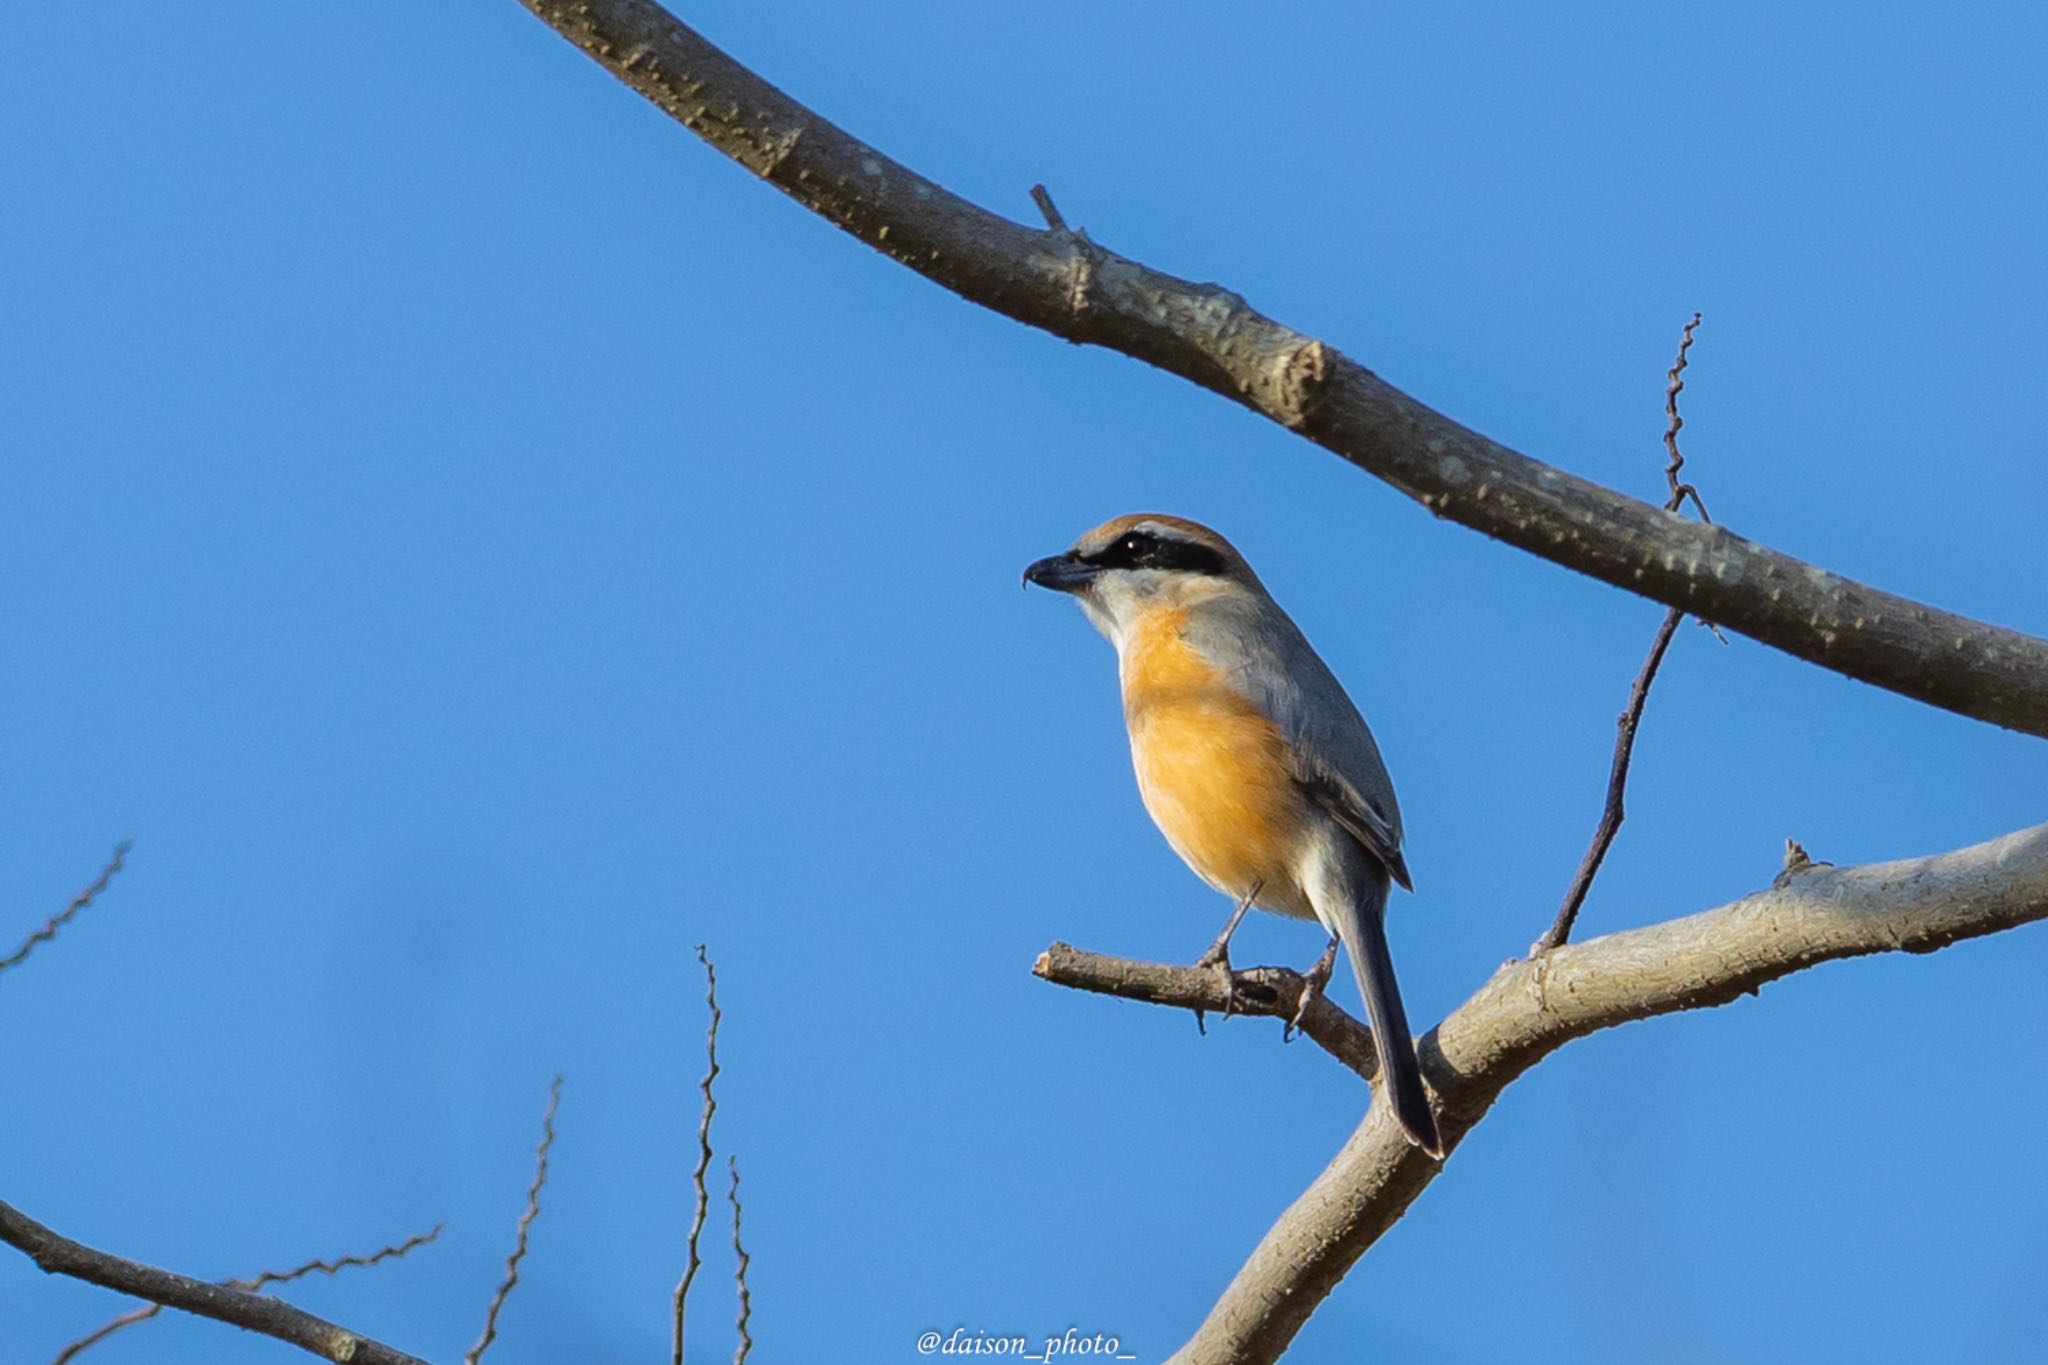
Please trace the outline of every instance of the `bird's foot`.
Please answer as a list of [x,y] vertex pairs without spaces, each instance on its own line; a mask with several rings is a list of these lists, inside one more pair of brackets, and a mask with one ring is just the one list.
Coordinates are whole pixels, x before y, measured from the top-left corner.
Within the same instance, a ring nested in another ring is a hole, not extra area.
[[[1222,989],[1223,998],[1222,1017],[1227,1018],[1236,1010],[1237,990],[1235,972],[1228,955],[1228,932],[1209,946],[1194,963],[1195,970],[1212,972],[1217,975]],[[1206,1035],[1204,1011],[1197,1009],[1195,1013],[1199,1031]]]
[[1333,935],[1322,954],[1306,975],[1294,1014],[1283,1029],[1283,1041],[1289,1041],[1302,1031],[1302,1022],[1315,1000],[1323,995],[1333,973],[1338,940]]
[[[1228,957],[1229,944],[1236,930],[1261,889],[1261,884],[1256,882],[1236,904],[1230,917],[1216,938],[1195,962],[1195,969],[1220,972],[1224,998],[1222,1014],[1226,1019],[1234,1011],[1237,997],[1235,974]],[[1205,1035],[1204,1012],[1198,1009],[1195,1013],[1199,1031]]]

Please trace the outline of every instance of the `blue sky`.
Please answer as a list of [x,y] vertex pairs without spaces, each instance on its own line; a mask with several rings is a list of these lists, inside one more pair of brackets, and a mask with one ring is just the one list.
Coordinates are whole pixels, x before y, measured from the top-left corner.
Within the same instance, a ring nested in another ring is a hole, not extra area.
[[[1156,508],[1211,520],[1238,541],[1371,717],[1401,793],[1418,893],[1394,904],[1394,948],[1419,1027],[1441,1018],[1547,923],[1596,818],[1613,723],[1659,609],[1454,528],[1322,452],[1179,380],[975,310],[838,233],[702,146],[509,2],[420,5],[10,8],[0,14],[0,377],[1,861],[14,944],[134,835],[132,865],[102,904],[0,984],[0,1196],[87,1242],[210,1277],[369,1248],[447,1219],[447,1233],[408,1262],[307,1287],[298,1301],[440,1361],[472,1341],[519,1210],[548,1076],[567,1074],[553,1178],[494,1362],[661,1359],[687,1213],[703,1018],[693,943],[710,943],[727,1007],[719,1138],[745,1171],[758,1361],[912,1361],[919,1330],[1112,1331],[1147,1359],[1178,1345],[1265,1227],[1343,1142],[1366,1097],[1331,1061],[1260,1021],[1220,1025],[1048,987],[1028,967],[1048,940],[1187,961],[1225,913],[1146,823],[1124,757],[1110,652],[1065,601],[1017,590],[1018,569],[1111,513]],[[2040,7],[1804,6],[814,6],[705,0],[684,17],[811,106],[960,193],[1022,218],[1035,180],[1100,241],[1175,274],[1221,281],[1493,437],[1645,497],[1660,489],[1663,375],[1685,316],[1705,311],[1685,402],[1691,467],[1717,518],[1746,535],[1944,606],[2048,633],[2048,452],[2034,376],[2048,268]],[[2048,937],[2036,928],[1937,954],[1824,967],[1718,1011],[1626,1027],[1569,1047],[1513,1088],[1418,1204],[1312,1319],[1291,1360],[1440,1362],[2010,1361],[2048,1335],[2048,1180],[2040,1163]],[[1839,863],[1942,851],[2042,820],[2043,747],[1687,627],[1651,700],[1625,829],[1581,923],[1587,935],[1712,906],[1769,882],[1786,835]],[[122,1304],[0,1258],[6,1359],[41,1360]],[[99,1349],[99,1361],[279,1360],[287,1348],[167,1316]],[[692,1360],[728,1358],[729,1257],[718,1248],[700,1288]],[[1239,958],[1305,964],[1321,946],[1311,928],[1256,916]]]

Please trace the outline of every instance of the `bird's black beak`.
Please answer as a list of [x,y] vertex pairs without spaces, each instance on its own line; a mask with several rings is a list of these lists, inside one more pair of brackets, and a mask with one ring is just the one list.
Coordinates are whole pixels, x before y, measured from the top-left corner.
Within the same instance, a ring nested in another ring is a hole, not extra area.
[[1040,586],[1056,591],[1074,593],[1086,588],[1100,572],[1098,567],[1087,563],[1071,552],[1040,559],[1027,566],[1023,573],[1023,582]]

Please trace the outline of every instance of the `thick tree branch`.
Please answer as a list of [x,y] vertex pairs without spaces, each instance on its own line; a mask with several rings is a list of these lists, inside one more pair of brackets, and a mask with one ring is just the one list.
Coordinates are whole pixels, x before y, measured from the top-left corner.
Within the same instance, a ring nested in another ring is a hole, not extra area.
[[[2048,917],[2048,824],[1951,853],[1843,869],[1793,856],[1771,887],[1717,909],[1572,945],[1502,967],[1483,988],[1420,1042],[1419,1053],[1442,1110],[1445,1137],[1455,1146],[1511,1082],[1565,1042],[1631,1020],[1726,1003],[1771,981],[1825,961],[1895,950],[1920,953]],[[1334,1161],[1274,1225],[1171,1365],[1260,1365],[1277,1359],[1315,1307],[1442,1168],[1407,1141],[1385,1104],[1377,1101]],[[1181,970],[1099,959],[1057,945],[1040,959],[1039,974],[1068,985],[1196,1008],[1165,986],[1148,992],[1135,982],[1172,983]]]
[[271,1336],[340,1365],[426,1365],[423,1361],[266,1295],[202,1281],[98,1251],[64,1237],[0,1201],[0,1239],[26,1253],[46,1272],[66,1275],[127,1294]]
[[1954,712],[2048,736],[2048,641],[1954,615],[1847,579],[1714,526],[1698,524],[1526,457],[1425,406],[1326,344],[1261,315],[1228,289],[1177,279],[1105,250],[1062,224],[1034,230],[985,211],[909,170],[798,104],[722,53],[650,0],[522,0],[529,9],[620,79],[723,152],[850,234],[972,301],[1070,340],[1119,350],[1218,392],[1322,445],[1444,516],[1559,564],[1729,628],[1827,668]]

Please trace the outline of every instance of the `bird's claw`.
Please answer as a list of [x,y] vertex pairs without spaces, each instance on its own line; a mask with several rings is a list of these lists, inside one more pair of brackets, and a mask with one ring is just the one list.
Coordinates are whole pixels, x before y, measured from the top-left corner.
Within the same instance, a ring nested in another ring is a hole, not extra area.
[[[1250,889],[1237,903],[1223,930],[1195,962],[1195,969],[1221,972],[1224,1002],[1221,1014],[1226,1018],[1235,1011],[1238,992],[1235,974],[1228,956],[1229,944],[1239,924],[1259,894],[1261,883],[1255,881]],[[1199,1031],[1205,1035],[1204,1011],[1195,1010]]]
[[1333,937],[1322,955],[1305,975],[1295,1011],[1283,1028],[1283,1042],[1288,1042],[1303,1031],[1303,1020],[1316,999],[1323,995],[1333,972],[1337,940]]
[[[1220,1013],[1225,1019],[1235,1012],[1238,993],[1234,969],[1229,960],[1226,940],[1218,939],[1193,963],[1195,970],[1215,972],[1220,978],[1224,1002]],[[1196,1010],[1198,1030],[1205,1034],[1204,1011]]]

